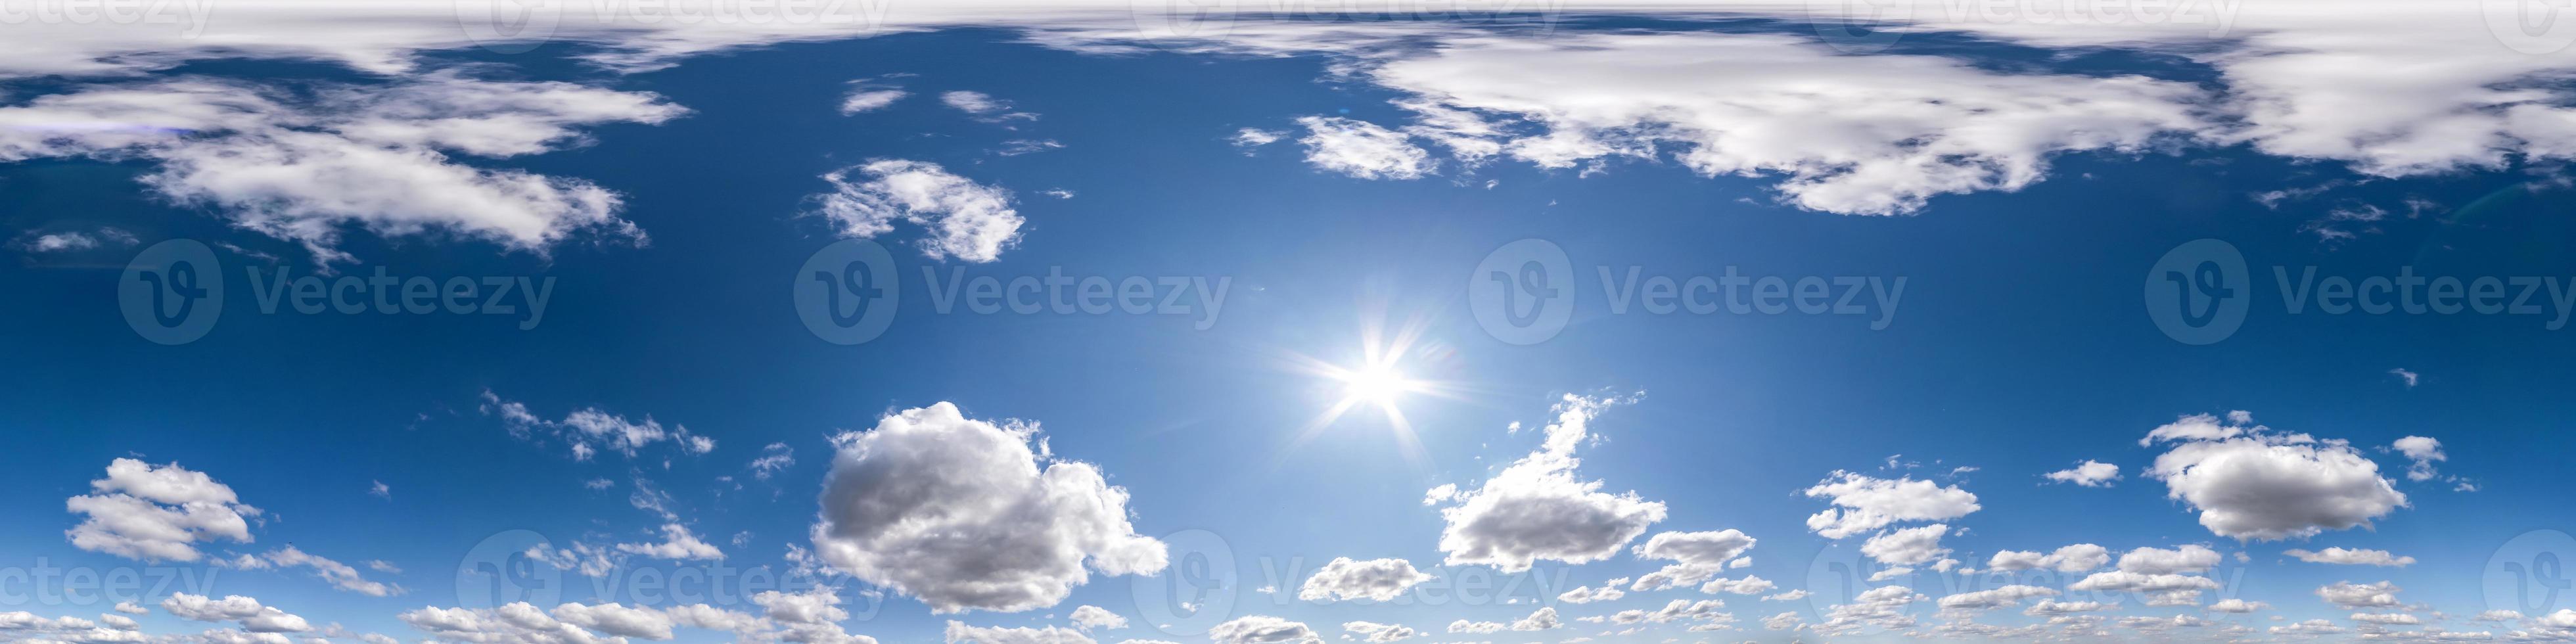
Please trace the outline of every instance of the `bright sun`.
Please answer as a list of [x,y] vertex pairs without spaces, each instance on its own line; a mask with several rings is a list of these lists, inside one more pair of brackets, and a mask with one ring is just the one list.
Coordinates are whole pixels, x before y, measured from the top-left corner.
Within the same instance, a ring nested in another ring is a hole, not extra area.
[[1392,404],[1402,395],[1416,390],[1420,386],[1405,377],[1391,365],[1370,365],[1346,371],[1336,375],[1344,384],[1344,395],[1351,399],[1372,402],[1383,406]]

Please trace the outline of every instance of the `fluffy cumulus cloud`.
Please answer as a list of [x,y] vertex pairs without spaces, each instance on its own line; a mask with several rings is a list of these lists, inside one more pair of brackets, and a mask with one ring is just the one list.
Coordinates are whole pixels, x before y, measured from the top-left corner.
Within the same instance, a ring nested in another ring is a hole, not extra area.
[[944,632],[945,640],[948,644],[1096,644],[1094,640],[1080,631],[1053,626],[1039,627],[974,627],[955,621],[949,621]]
[[2409,459],[2410,463],[2407,473],[2409,480],[2422,481],[2430,480],[2438,476],[2434,463],[2447,460],[2447,456],[2438,440],[2429,437],[2417,436],[2406,436],[2394,442],[2392,448]]
[[1898,521],[1925,521],[1953,519],[1980,510],[1976,496],[1955,486],[1942,486],[1934,482],[1907,478],[1883,479],[1846,471],[1837,471],[1825,480],[1804,490],[1804,496],[1828,500],[1833,506],[1809,517],[1806,523],[1810,529],[1827,538],[1840,539],[1881,528]]
[[1408,560],[1387,558],[1361,561],[1343,557],[1329,562],[1306,580],[1298,594],[1299,599],[1309,601],[1334,601],[1364,599],[1378,601],[1392,600],[1413,586],[1436,578],[1417,570]]
[[719,560],[725,557],[719,548],[702,540],[684,525],[672,523],[663,525],[660,529],[665,538],[659,543],[630,543],[618,544],[614,547],[620,552],[670,560]]
[[502,82],[443,72],[409,76],[381,85],[347,85],[302,92],[193,77],[79,86],[0,109],[0,163],[55,156],[150,161],[156,168],[142,178],[143,184],[177,203],[214,210],[240,227],[305,245],[321,262],[350,259],[334,247],[347,229],[362,229],[383,237],[440,234],[485,240],[513,250],[543,253],[557,242],[584,231],[641,242],[642,230],[616,216],[621,197],[594,184],[459,161],[450,155],[502,158],[538,153],[581,142],[580,127],[616,122],[661,123],[686,112],[650,93],[622,92],[557,82]]
[[1396,642],[1422,635],[1420,631],[1405,626],[1364,621],[1350,621],[1343,624],[1344,631],[1359,636],[1368,642]]
[[2017,571],[2044,568],[2070,573],[2091,571],[2110,563],[2110,557],[2106,548],[2090,543],[2065,546],[2046,554],[2033,551],[2000,551],[1990,557],[1987,568],[2000,571]]
[[971,262],[991,262],[1018,242],[1024,219],[1015,211],[1009,190],[974,182],[932,163],[897,159],[880,159],[830,172],[822,177],[835,191],[815,197],[821,214],[838,226],[841,236],[871,238],[890,232],[897,221],[923,227],[928,234],[917,244],[926,256],[936,259],[954,258]]
[[1248,615],[1219,624],[1211,629],[1207,635],[1217,644],[1321,644],[1322,637],[1304,623],[1263,615]]
[[244,630],[254,633],[299,633],[315,630],[304,618],[261,603],[255,598],[233,595],[218,599],[185,593],[176,593],[160,602],[161,607],[171,615],[187,620],[207,622],[238,622]]
[[1616,600],[1625,596],[1626,592],[1619,587],[1630,582],[1630,578],[1622,577],[1604,581],[1599,587],[1581,586],[1560,594],[1558,600],[1565,603],[1580,604]]
[[1624,400],[1568,395],[1555,407],[1556,421],[1544,428],[1542,447],[1508,466],[1475,489],[1459,491],[1440,512],[1447,523],[1439,543],[1449,565],[1490,564],[1508,573],[1526,570],[1538,559],[1577,564],[1607,559],[1666,515],[1663,503],[1643,500],[1633,492],[1614,494],[1601,491],[1602,482],[1583,480],[1577,472],[1576,447],[1593,439],[1588,426],[1605,408]]
[[907,92],[899,88],[880,85],[866,80],[852,82],[849,90],[844,96],[839,111],[846,116],[883,109],[907,96]]
[[2238,614],[2249,613],[2269,608],[2268,604],[2258,601],[2251,601],[2238,598],[2227,598],[2209,604],[2205,609],[2211,612]]
[[1096,606],[1084,605],[1078,607],[1070,613],[1069,618],[1079,629],[1086,631],[1120,629],[1128,626],[1128,619],[1106,609]]
[[[841,633],[836,626],[787,623],[774,609],[768,618],[702,604],[653,607],[605,603],[597,604],[563,603],[548,611],[522,601],[490,609],[425,607],[401,613],[397,618],[439,641],[490,643],[584,644],[618,644],[633,639],[666,640],[677,638],[679,628],[730,632],[734,641],[756,644],[795,642],[806,644],[875,644],[875,639]],[[777,595],[773,590],[755,597],[755,602]]]
[[2315,594],[2325,602],[2340,608],[2350,609],[2391,607],[2401,605],[2395,596],[2401,589],[2389,581],[2363,584],[2341,581],[2317,588]]
[[1030,448],[1038,426],[1015,421],[1001,424],[967,418],[952,404],[943,402],[886,416],[872,430],[842,434],[834,439],[838,451],[823,492],[821,517],[811,531],[816,554],[837,569],[923,601],[940,614],[972,610],[1018,611],[1057,604],[1095,570],[1107,574],[1152,574],[1165,568],[1167,554],[1162,542],[1136,534],[1128,516],[1126,490],[1109,485],[1095,465],[1042,458]]
[[2018,584],[2012,584],[1991,589],[1950,595],[1941,598],[1936,602],[1942,609],[1961,610],[1981,610],[2013,605],[2030,598],[2056,596],[2059,592],[2049,588]]
[[205,473],[188,470],[175,463],[156,467],[136,459],[118,458],[108,466],[105,478],[91,481],[91,494],[70,497],[64,504],[70,512],[84,516],[81,522],[65,533],[73,545],[81,549],[148,561],[198,561],[202,555],[193,544],[217,540],[251,542],[250,521],[260,516],[260,509],[241,503],[234,491]]
[[2106,487],[2121,478],[2120,469],[2117,465],[2090,460],[2086,460],[2069,469],[2045,473],[2046,478],[2053,481],[2071,483],[2086,487]]
[[2284,554],[2309,563],[2402,567],[2417,562],[2412,556],[2398,556],[2384,550],[2356,549],[2331,547],[2318,551],[2299,549],[2285,550]]
[[2345,442],[2277,432],[2251,422],[2250,415],[2238,414],[2224,422],[2211,415],[2190,416],[2151,431],[2145,442],[2171,442],[2170,450],[2156,458],[2145,474],[2167,484],[2169,498],[2181,500],[2200,512],[2200,523],[2217,535],[2242,539],[2273,540],[2310,537],[2324,531],[2362,527],[2408,503],[2375,464]]
[[1318,168],[1363,179],[1416,179],[1431,173],[1433,164],[1427,151],[1411,144],[1405,135],[1368,122],[1339,117],[1306,116],[1298,119],[1298,123],[1307,129],[1309,135],[1299,140],[1307,150],[1306,160]]
[[1649,591],[1703,583],[1725,570],[1727,563],[1738,558],[1755,545],[1756,540],[1737,530],[1730,529],[1721,531],[1658,533],[1632,550],[1633,554],[1642,559],[1670,560],[1676,562],[1649,574],[1639,577],[1629,590]]
[[1936,524],[1886,531],[1865,541],[1860,549],[1862,553],[1885,565],[1894,566],[1908,566],[1929,563],[1948,554],[1950,550],[1940,545],[1940,539],[1948,533],[1949,525]]

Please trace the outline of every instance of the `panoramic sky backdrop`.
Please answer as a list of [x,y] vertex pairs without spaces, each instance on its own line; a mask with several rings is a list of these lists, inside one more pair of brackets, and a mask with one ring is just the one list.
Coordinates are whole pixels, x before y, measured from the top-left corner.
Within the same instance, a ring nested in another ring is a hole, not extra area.
[[2576,329],[2576,16],[2559,3],[2292,0],[1588,3],[600,1],[10,0],[0,10],[0,325],[0,642],[710,642],[1066,644],[1409,642],[2576,640],[2576,431]]

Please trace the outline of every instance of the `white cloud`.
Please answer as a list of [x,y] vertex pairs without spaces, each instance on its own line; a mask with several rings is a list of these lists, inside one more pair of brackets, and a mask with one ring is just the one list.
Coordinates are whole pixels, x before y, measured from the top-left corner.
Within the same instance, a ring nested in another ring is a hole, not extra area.
[[214,622],[239,622],[244,630],[256,633],[280,633],[313,631],[313,627],[303,618],[263,604],[252,597],[231,595],[218,600],[203,596],[184,593],[175,593],[160,604],[164,610],[174,616],[193,621]]
[[2068,586],[2070,590],[2154,593],[2193,590],[2212,590],[2220,587],[2217,582],[2202,576],[2177,574],[2149,574],[2120,570],[2094,573]]
[[1951,551],[1939,545],[1939,540],[1949,531],[1949,525],[1937,524],[1887,531],[1865,541],[1860,549],[1862,553],[1885,565],[1894,566],[1908,566],[1932,562]]
[[401,587],[368,580],[354,567],[326,558],[308,554],[291,544],[263,555],[267,563],[282,567],[306,566],[312,568],[318,576],[340,589],[378,597],[384,597],[405,592]]
[[942,103],[953,109],[969,114],[980,120],[991,122],[1016,119],[1021,120],[1036,120],[1040,116],[1033,113],[1010,111],[1012,104],[1008,101],[996,98],[982,92],[970,91],[949,91],[940,95]]
[[2064,546],[2047,555],[2032,551],[2000,551],[1993,555],[1986,564],[1988,568],[2001,571],[2015,571],[2046,568],[2069,573],[2090,571],[2101,567],[2110,561],[2107,549],[2101,546],[2087,543]]
[[1366,642],[1378,643],[1399,641],[1422,635],[1420,631],[1399,625],[1378,623],[1365,621],[1350,621],[1343,624],[1344,631],[1362,636]]
[[1602,482],[1581,480],[1576,471],[1575,447],[1591,438],[1588,425],[1605,408],[1622,400],[1568,395],[1554,409],[1558,419],[1546,427],[1542,447],[1503,469],[1474,490],[1459,492],[1441,512],[1447,524],[1439,543],[1449,565],[1489,564],[1507,573],[1527,570],[1535,560],[1550,560],[1576,564],[1606,559],[1666,515],[1663,503],[1642,500],[1632,492],[1616,495],[1600,491]]
[[722,560],[724,556],[720,549],[703,541],[685,526],[677,523],[662,525],[661,530],[665,537],[662,543],[625,543],[614,546],[620,552],[670,560]]
[[981,609],[1009,612],[1054,605],[1091,576],[1087,568],[1109,574],[1151,574],[1164,569],[1167,556],[1162,542],[1136,534],[1128,518],[1126,490],[1108,485],[1096,466],[1076,461],[1040,460],[1029,444],[1038,427],[1016,421],[1002,425],[965,418],[953,403],[942,402],[885,416],[873,430],[843,434],[833,439],[839,450],[824,488],[820,521],[811,529],[816,554],[833,566],[869,582],[920,599],[939,614]]
[[384,237],[447,234],[493,242],[508,249],[543,254],[556,242],[588,230],[642,242],[641,230],[615,216],[620,197],[588,182],[457,163],[449,154],[499,158],[542,152],[582,141],[575,128],[614,122],[660,123],[686,113],[651,93],[620,92],[557,82],[499,82],[437,71],[378,86],[329,86],[301,93],[196,77],[83,86],[0,109],[0,162],[47,157],[146,159],[157,165],[141,182],[181,205],[209,207],[242,228],[305,245],[321,262],[350,259],[334,247],[348,228],[360,228]]
[[399,614],[398,619],[439,640],[482,643],[525,642],[540,644],[611,644],[620,640],[605,638],[572,624],[566,623],[525,602],[515,602],[492,609],[479,609],[424,607]]
[[2303,549],[2287,550],[2283,553],[2305,562],[2350,565],[2367,565],[2391,567],[2401,567],[2415,563],[2415,558],[2408,556],[2397,556],[2385,550],[2349,549],[2338,547],[2330,547],[2320,551],[2310,551]]
[[118,246],[133,246],[140,242],[133,234],[115,227],[100,227],[93,231],[86,232],[75,230],[50,233],[27,232],[10,245],[26,253],[46,253],[69,252],[97,249],[110,244]]
[[2273,540],[2313,536],[2324,531],[2361,527],[2407,503],[2406,497],[2378,474],[2378,466],[2341,441],[2319,441],[2304,434],[2276,434],[2261,426],[2218,425],[2213,417],[2200,414],[2151,431],[2148,441],[2174,441],[2172,449],[2157,458],[2146,474],[2167,483],[2170,498],[2182,500],[2201,512],[2200,523],[2217,535],[2242,539]]
[[1264,615],[1249,615],[1218,624],[1209,631],[1210,638],[1217,644],[1320,644],[1322,638],[1304,623]]
[[1836,471],[1825,480],[1802,491],[1807,497],[1828,499],[1834,506],[1811,516],[1806,523],[1810,529],[1827,538],[1839,539],[1884,527],[1896,521],[1924,521],[1953,519],[1980,510],[1976,496],[1953,485],[1945,487],[1932,482],[1907,478],[1881,479],[1846,471]]
[[1992,589],[1955,594],[1940,598],[1937,603],[1941,608],[1977,610],[1994,608],[2018,604],[2023,599],[2054,596],[2059,593],[2052,589],[2030,585],[2012,584]]
[[2400,605],[2394,594],[2402,589],[2387,581],[2367,584],[2356,584],[2345,580],[2317,588],[2315,594],[2321,599],[2337,607],[2347,609],[2389,607]]
[[835,188],[834,192],[817,196],[821,213],[837,225],[844,237],[872,238],[892,230],[898,220],[923,227],[929,235],[918,243],[925,255],[938,260],[952,257],[971,262],[990,262],[1018,242],[1024,219],[1013,209],[1010,191],[978,183],[951,173],[935,163],[882,158],[829,173],[821,177]]
[[2047,473],[2045,477],[2053,481],[2073,483],[2085,487],[2108,487],[2115,481],[2121,479],[2120,468],[2114,464],[2085,460],[2080,463],[2074,468]]
[[1004,627],[973,627],[953,620],[948,621],[944,635],[947,644],[1096,644],[1093,639],[1078,631],[1054,626],[1010,628]]
[[2136,548],[2122,555],[2117,566],[2123,571],[2152,575],[2183,573],[2197,574],[2205,572],[2221,561],[2221,555],[2208,547],[2195,544],[2186,544],[2174,549],[2161,549],[2149,547]]
[[1631,551],[1641,559],[1671,560],[1677,562],[1652,573],[1639,577],[1629,590],[1650,591],[1703,583],[1725,570],[1727,562],[1736,559],[1755,545],[1756,540],[1735,529],[1719,531],[1658,533]]
[[1306,160],[1317,168],[1362,179],[1416,179],[1431,173],[1433,165],[1427,152],[1409,142],[1406,135],[1371,123],[1340,117],[1304,116],[1296,121],[1308,130],[1308,135],[1300,140],[1307,150]]
[[1629,582],[1630,578],[1622,577],[1607,580],[1599,587],[1581,586],[1560,594],[1558,600],[1565,603],[1580,604],[1616,600],[1625,596],[1626,592],[1618,587]]
[[598,631],[607,635],[657,640],[667,640],[673,637],[674,622],[669,616],[657,610],[642,607],[630,608],[618,603],[587,605],[576,603],[558,605],[551,613],[553,617],[566,623]]
[[1552,607],[1542,607],[1522,619],[1514,621],[1509,627],[1512,631],[1535,631],[1559,628],[1562,624],[1558,617],[1557,611]]
[[1702,585],[1699,589],[1701,593],[1714,594],[1721,593],[1751,595],[1767,592],[1777,587],[1775,583],[1757,576],[1748,576],[1741,579],[1729,579],[1723,578],[1712,580]]
[[1229,139],[1235,146],[1243,148],[1253,148],[1263,146],[1278,141],[1286,136],[1287,132],[1246,127],[1239,129],[1235,135]]
[[665,426],[649,416],[637,421],[593,407],[578,408],[557,422],[536,417],[523,403],[503,399],[487,389],[481,395],[480,412],[499,417],[511,435],[523,439],[535,439],[540,431],[566,443],[575,460],[587,460],[602,447],[634,459],[643,448],[667,442],[686,454],[704,454],[712,451],[717,443],[711,438],[694,434],[682,425]]
[[2408,480],[2419,481],[2431,480],[2439,475],[2434,466],[2435,462],[2448,460],[2439,440],[2421,436],[2406,436],[2394,442],[2391,446],[2410,460],[2410,466],[2407,471]]
[[247,543],[254,539],[249,532],[249,519],[260,515],[260,509],[241,503],[233,490],[203,473],[188,470],[175,463],[156,467],[135,459],[118,458],[107,469],[106,478],[91,481],[92,494],[70,497],[65,503],[68,511],[85,516],[82,522],[64,534],[80,549],[149,561],[196,561],[202,556],[193,543],[221,539]]
[[2246,600],[2239,598],[2228,598],[2209,604],[2205,609],[2211,612],[2243,614],[2266,609],[2270,606],[2263,602]]
[[2411,388],[2417,386],[2420,382],[2420,374],[2403,368],[2392,368],[2387,373],[2396,377],[2404,383],[2406,387]]
[[1069,618],[1078,628],[1085,631],[1096,630],[1112,630],[1128,627],[1128,619],[1106,609],[1089,605],[1082,605],[1071,612]]
[[1338,601],[1363,599],[1379,601],[1393,600],[1415,585],[1432,580],[1434,576],[1417,571],[1409,561],[1391,558],[1360,561],[1341,556],[1326,564],[1306,580],[1298,594],[1299,599],[1307,601]]
[[906,91],[896,88],[877,86],[865,81],[853,81],[850,90],[844,97],[839,112],[844,115],[851,115],[883,109],[909,95]]

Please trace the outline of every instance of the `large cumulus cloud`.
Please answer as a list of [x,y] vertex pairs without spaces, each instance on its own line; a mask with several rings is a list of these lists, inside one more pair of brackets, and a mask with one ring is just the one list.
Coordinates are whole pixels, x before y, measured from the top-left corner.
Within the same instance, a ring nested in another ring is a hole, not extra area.
[[820,520],[810,531],[818,555],[837,569],[926,602],[937,614],[973,610],[1020,611],[1057,604],[1093,570],[1108,574],[1152,574],[1166,565],[1163,543],[1136,534],[1128,516],[1126,490],[1109,485],[1093,464],[1039,458],[1029,445],[1038,427],[1018,422],[1000,424],[967,418],[952,404],[943,402],[883,417],[874,429],[835,437],[838,453],[823,492]]
[[1554,408],[1558,420],[1544,429],[1542,447],[1496,474],[1479,488],[1457,493],[1442,513],[1447,523],[1439,545],[1450,565],[1490,564],[1506,572],[1523,571],[1540,559],[1579,564],[1606,559],[1667,514],[1663,503],[1643,500],[1633,492],[1614,494],[1601,491],[1602,482],[1583,480],[1575,470],[1580,461],[1572,455],[1577,446],[1589,440],[1588,423],[1604,409],[1622,400],[1568,395]]
[[2409,502],[2379,471],[2378,466],[2342,440],[2320,440],[2306,434],[2282,434],[2251,422],[2251,415],[2239,411],[2223,422],[2211,414],[2188,416],[2152,431],[2144,442],[2173,444],[2148,468],[2146,475],[2167,483],[2170,498],[2181,500],[2200,511],[2200,523],[2217,535],[2252,540],[2275,540],[2310,537],[2324,531],[2363,527]]

